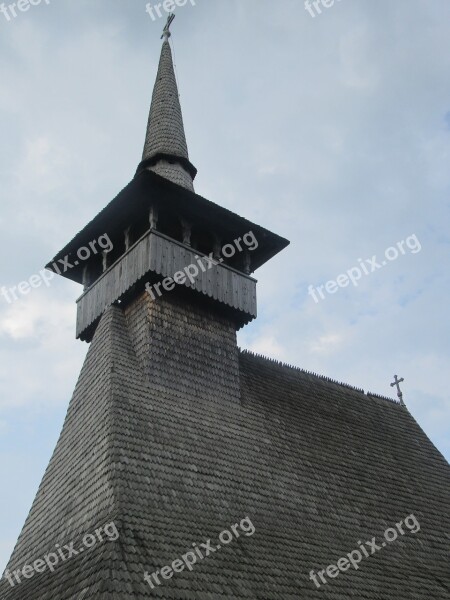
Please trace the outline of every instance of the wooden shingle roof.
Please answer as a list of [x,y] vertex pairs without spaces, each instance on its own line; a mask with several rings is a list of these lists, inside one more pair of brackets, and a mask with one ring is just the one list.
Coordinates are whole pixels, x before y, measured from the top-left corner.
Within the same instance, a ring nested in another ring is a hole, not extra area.
[[[203,396],[194,389],[206,365],[199,364],[188,387],[181,377],[173,387],[149,382],[139,358],[149,343],[152,356],[144,369],[171,358],[157,328],[148,341],[140,327],[118,307],[110,307],[102,318],[86,358],[57,446],[8,568],[16,569],[41,557],[56,545],[76,541],[107,522],[114,521],[120,533],[119,540],[98,545],[49,572],[37,575],[13,588],[3,579],[0,584],[1,600],[124,600],[158,598],[177,600],[309,600],[315,598],[381,600],[443,600],[450,597],[448,554],[450,467],[405,408],[399,404],[244,351],[237,354],[239,391],[230,386],[229,399]],[[358,540],[371,540],[413,512],[421,527],[418,533],[403,536],[377,554],[317,590],[309,578],[309,571],[323,569],[357,547]],[[217,535],[247,515],[255,527],[255,535],[238,540],[151,591],[142,574],[166,566],[197,544]],[[204,334],[196,323],[179,322],[173,328],[179,336],[171,351],[178,357],[196,352]],[[208,367],[226,384],[228,353]],[[170,331],[170,312],[160,316]],[[186,337],[183,327],[190,327],[193,338]]]
[[150,169],[169,180],[193,192],[194,188],[193,183],[196,173],[195,167],[190,163],[181,109],[170,44],[166,38],[162,46],[160,61],[152,98],[141,165],[150,167]]

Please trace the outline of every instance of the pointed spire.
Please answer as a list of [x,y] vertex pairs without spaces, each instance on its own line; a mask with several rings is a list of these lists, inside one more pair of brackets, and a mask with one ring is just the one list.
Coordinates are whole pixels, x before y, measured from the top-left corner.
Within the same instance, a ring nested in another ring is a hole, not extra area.
[[180,103],[171,50],[168,40],[170,33],[168,29],[169,21],[163,35],[164,39],[156,82],[154,88],[142,160],[137,172],[146,168],[194,192],[193,180],[197,171],[190,161],[187,146]]

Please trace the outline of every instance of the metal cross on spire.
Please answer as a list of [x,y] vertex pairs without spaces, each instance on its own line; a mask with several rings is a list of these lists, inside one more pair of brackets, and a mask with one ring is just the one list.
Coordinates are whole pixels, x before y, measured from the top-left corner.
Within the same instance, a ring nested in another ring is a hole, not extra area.
[[394,382],[390,384],[392,388],[393,387],[396,386],[397,388],[397,395],[399,399],[402,406],[406,406],[403,400],[403,394],[400,388],[400,383],[404,382],[404,378],[399,379],[397,375],[395,375],[394,378]]
[[175,14],[171,13],[170,13],[165,27],[162,34],[161,39],[165,38],[165,42],[166,40],[167,42],[171,35],[170,28],[171,24],[175,18]]

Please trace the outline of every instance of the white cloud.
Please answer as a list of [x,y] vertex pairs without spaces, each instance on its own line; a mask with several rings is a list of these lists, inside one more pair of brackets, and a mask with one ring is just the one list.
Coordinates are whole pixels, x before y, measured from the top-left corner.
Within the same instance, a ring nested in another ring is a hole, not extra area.
[[0,409],[6,409],[13,406],[33,406],[34,408],[56,404],[67,405],[88,346],[75,340],[74,335],[76,313],[75,304],[63,296],[68,292],[64,284],[62,290],[56,282],[53,287],[33,290],[29,295],[9,305],[2,304],[0,308],[0,379],[5,392],[0,399]]
[[284,355],[284,351],[283,347],[279,341],[272,336],[261,336],[254,340],[250,343],[245,346],[254,353],[273,358],[276,358],[283,361]]
[[55,335],[60,338],[61,327],[67,330],[67,324],[74,315],[74,308],[72,303],[62,302],[54,297],[49,288],[39,288],[30,290],[29,295],[23,296],[7,305],[3,300],[0,312],[0,336],[5,335],[16,341],[29,339],[33,340],[39,337],[51,336]]
[[332,354],[339,351],[342,344],[343,336],[335,333],[329,333],[329,334],[321,336],[316,340],[311,343],[311,352],[321,355],[326,354]]

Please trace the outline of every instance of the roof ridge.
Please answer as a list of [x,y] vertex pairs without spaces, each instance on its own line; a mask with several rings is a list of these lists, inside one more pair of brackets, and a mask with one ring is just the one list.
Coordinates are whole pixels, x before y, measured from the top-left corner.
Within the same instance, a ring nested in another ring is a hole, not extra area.
[[373,398],[379,399],[393,403],[397,405],[401,406],[401,403],[397,400],[396,399],[385,396],[371,392],[368,391],[366,395]]
[[246,354],[270,362],[274,363],[281,367],[288,368],[295,371],[306,375],[315,377],[325,382],[344,387],[360,393],[365,394],[364,390],[355,386],[338,381],[328,377],[302,368],[295,365],[291,365],[270,357],[260,354],[254,352],[246,349],[243,350],[239,348],[241,354]]
[[238,348],[241,355],[246,355],[269,362],[277,366],[289,369],[301,374],[316,378],[323,382],[342,387],[362,394],[366,397],[385,400],[400,406],[399,402],[392,398],[373,393],[368,391],[367,394],[363,389],[331,378],[302,368],[295,365],[292,365],[268,356],[245,349]]

